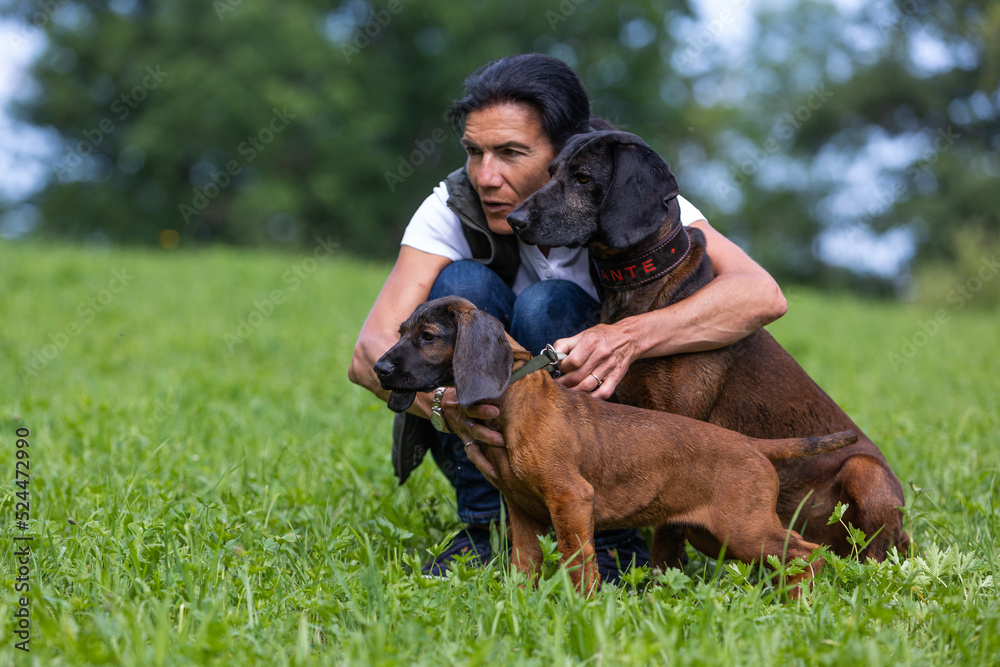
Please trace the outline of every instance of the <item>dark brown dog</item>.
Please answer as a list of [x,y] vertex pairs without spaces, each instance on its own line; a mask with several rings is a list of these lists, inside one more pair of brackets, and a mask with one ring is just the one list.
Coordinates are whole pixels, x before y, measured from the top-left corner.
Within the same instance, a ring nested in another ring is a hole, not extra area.
[[[805,502],[794,526],[806,539],[830,546],[839,556],[850,556],[852,549],[842,525],[826,525],[838,500],[851,506],[843,518],[875,539],[859,555],[882,561],[893,544],[905,553],[910,541],[902,526],[903,489],[880,450],[767,332],[761,330],[724,349],[635,362],[615,390],[617,399],[627,404],[675,413],[718,425],[757,438],[790,438],[848,430],[859,433],[858,444],[821,455],[775,463],[781,486],[777,508],[783,524],[789,527],[798,508]],[[524,242],[542,245],[588,246],[602,284],[602,321],[608,323],[663,307],[688,297],[715,277],[702,232],[680,226],[677,185],[666,163],[637,136],[622,132],[597,132],[574,136],[549,168],[553,178],[507,218],[517,234]],[[658,531],[651,553],[654,565],[678,564],[684,544],[680,532]]]
[[[373,367],[383,388],[393,391],[389,403],[396,410],[408,409],[416,392],[454,385],[462,406],[483,402],[498,406],[501,416],[487,424],[503,433],[506,446],[483,448],[498,477],[490,480],[504,495],[509,513],[515,566],[530,577],[541,570],[542,556],[537,537],[554,525],[560,554],[579,590],[591,591],[599,582],[593,544],[593,530],[655,526],[657,531],[682,532],[700,550],[713,557],[724,554],[749,563],[768,556],[807,558],[818,546],[783,528],[775,510],[779,483],[773,464],[847,447],[858,440],[854,433],[844,432],[824,437],[758,441],[735,432],[681,416],[596,400],[587,394],[564,388],[542,369],[509,384],[511,372],[526,363],[532,356],[508,336],[496,319],[459,297],[447,297],[423,304],[400,327],[401,338]],[[821,557],[791,582],[811,578],[823,565]]]

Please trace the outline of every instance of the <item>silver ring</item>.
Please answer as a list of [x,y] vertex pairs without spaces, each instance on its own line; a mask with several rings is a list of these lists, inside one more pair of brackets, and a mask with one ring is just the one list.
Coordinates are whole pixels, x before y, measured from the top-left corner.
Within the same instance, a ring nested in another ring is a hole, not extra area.
[[603,380],[600,379],[597,375],[593,373],[589,374],[597,381],[597,385],[591,391],[591,392],[595,391],[603,385]]

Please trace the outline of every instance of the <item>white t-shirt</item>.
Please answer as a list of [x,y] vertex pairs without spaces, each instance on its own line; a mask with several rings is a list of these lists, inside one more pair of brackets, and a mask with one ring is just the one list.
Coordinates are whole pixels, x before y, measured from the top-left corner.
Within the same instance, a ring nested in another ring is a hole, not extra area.
[[[462,225],[457,215],[447,206],[448,192],[446,184],[442,181],[416,211],[404,232],[401,244],[432,254],[439,255],[455,261],[473,258],[471,250],[462,230]],[[589,254],[585,248],[552,247],[546,258],[537,246],[525,244],[518,239],[521,261],[513,286],[514,293],[518,294],[527,287],[542,280],[557,279],[570,280],[584,289],[597,301],[599,296],[590,276]],[[684,226],[705,218],[697,208],[682,197],[678,196],[681,221]]]

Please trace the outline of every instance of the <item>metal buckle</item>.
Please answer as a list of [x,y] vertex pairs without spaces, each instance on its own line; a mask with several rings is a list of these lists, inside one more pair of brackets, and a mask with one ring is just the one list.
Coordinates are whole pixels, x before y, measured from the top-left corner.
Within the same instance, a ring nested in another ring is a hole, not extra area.
[[558,377],[562,374],[558,367],[558,363],[567,356],[565,353],[557,352],[551,344],[547,344],[540,354],[544,354],[550,361],[548,365],[548,371],[553,378]]

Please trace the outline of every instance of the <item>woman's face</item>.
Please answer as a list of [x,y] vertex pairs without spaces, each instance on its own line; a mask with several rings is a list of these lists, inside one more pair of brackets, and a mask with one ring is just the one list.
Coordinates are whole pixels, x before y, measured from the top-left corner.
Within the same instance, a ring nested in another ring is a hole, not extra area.
[[467,152],[467,170],[471,181],[479,196],[491,231],[500,234],[511,234],[512,230],[506,220],[507,215],[549,180],[548,165],[557,156],[542,126],[540,114],[532,107],[522,103],[511,102],[496,104],[467,114],[462,142]]

